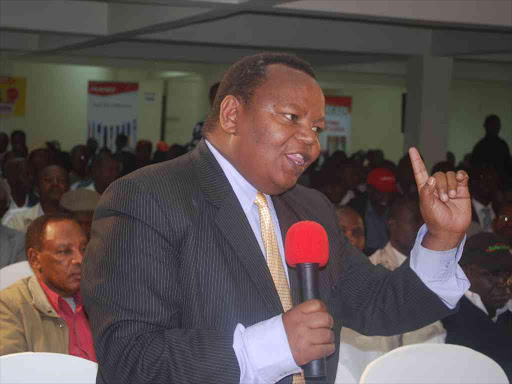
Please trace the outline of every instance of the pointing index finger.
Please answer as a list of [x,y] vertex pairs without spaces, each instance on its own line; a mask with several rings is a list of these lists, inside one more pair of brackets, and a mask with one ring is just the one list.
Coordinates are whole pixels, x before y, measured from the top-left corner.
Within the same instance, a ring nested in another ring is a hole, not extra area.
[[422,160],[417,149],[412,146],[409,150],[409,154],[414,173],[416,183],[419,190],[425,185],[429,177],[428,173]]

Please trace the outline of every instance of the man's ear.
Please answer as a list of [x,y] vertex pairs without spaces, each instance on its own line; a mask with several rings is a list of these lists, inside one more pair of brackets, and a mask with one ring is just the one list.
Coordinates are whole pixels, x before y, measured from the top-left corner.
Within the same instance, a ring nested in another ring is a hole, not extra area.
[[34,271],[39,271],[41,267],[40,261],[39,258],[39,253],[36,249],[32,248],[29,248],[27,252],[27,258],[30,265]]
[[220,126],[223,131],[228,134],[236,134],[237,130],[237,126],[239,115],[241,111],[241,104],[236,97],[229,95],[222,100],[220,107],[220,115],[219,113]]

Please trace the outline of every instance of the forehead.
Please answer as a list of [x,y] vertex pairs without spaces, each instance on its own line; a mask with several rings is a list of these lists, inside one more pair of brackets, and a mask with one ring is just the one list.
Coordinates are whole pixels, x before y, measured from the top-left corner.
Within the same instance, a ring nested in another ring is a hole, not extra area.
[[342,224],[348,226],[362,226],[362,220],[358,215],[353,212],[349,211],[343,211],[340,215],[339,219]]
[[74,240],[77,236],[86,238],[81,228],[74,220],[67,220],[53,221],[47,224],[44,232],[45,236],[43,238],[44,244],[51,242],[61,242],[67,240]]
[[45,168],[44,168],[41,173],[41,177],[56,176],[54,175],[62,176],[66,176],[66,171],[62,168],[58,166],[50,166]]
[[303,72],[280,64],[275,64],[267,66],[265,74],[266,80],[255,90],[255,96],[261,99],[267,99],[277,103],[281,102],[283,103],[292,101],[296,103],[304,104],[319,103],[324,104],[324,96],[322,91],[315,79]]

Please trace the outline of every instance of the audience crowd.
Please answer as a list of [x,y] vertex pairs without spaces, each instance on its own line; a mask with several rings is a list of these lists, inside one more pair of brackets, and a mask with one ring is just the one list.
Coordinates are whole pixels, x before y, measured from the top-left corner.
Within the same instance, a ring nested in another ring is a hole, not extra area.
[[[201,139],[202,121],[194,129],[192,140],[185,146],[158,143],[154,153],[151,141],[140,140],[133,149],[128,147],[128,138],[121,134],[116,138],[116,152],[100,147],[93,137],[84,144],[75,145],[69,153],[61,150],[58,142],[52,141],[28,151],[25,132],[0,133],[0,268],[22,261],[28,262],[34,274],[0,291],[0,355],[26,351],[67,353],[95,361],[95,355],[87,317],[81,302],[80,285],[82,257],[90,234],[95,207],[108,186],[118,178],[148,165],[173,159],[193,149]],[[501,123],[498,116],[490,114],[484,121],[485,135],[458,164],[452,152],[433,166],[432,173],[465,170],[470,176],[470,188],[472,203],[472,221],[460,264],[472,285],[461,301],[458,313],[419,330],[391,337],[363,336],[348,328],[343,329],[337,382],[358,382],[366,365],[378,356],[402,345],[429,342],[458,344],[472,348],[499,362],[512,382],[512,252],[512,161],[507,143],[499,137]],[[349,155],[341,151],[329,155],[324,154],[299,179],[299,183],[323,192],[336,208],[340,227],[352,245],[364,252],[378,268],[396,269],[407,262],[422,223],[413,171],[407,154],[396,163],[386,158],[382,150],[374,149]],[[210,100],[214,99],[218,84],[210,89]],[[359,367],[348,369],[354,366],[353,361],[358,361]]]

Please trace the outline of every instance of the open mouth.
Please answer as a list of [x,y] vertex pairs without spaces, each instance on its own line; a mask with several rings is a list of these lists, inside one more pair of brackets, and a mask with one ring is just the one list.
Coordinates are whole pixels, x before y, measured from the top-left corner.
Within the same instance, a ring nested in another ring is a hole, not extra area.
[[305,158],[302,154],[298,153],[293,153],[295,154],[287,154],[286,157],[292,162],[299,167],[304,167],[307,162],[307,158]]

